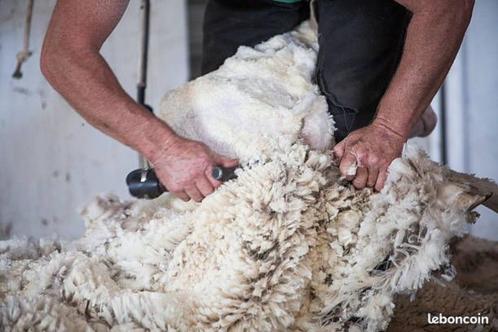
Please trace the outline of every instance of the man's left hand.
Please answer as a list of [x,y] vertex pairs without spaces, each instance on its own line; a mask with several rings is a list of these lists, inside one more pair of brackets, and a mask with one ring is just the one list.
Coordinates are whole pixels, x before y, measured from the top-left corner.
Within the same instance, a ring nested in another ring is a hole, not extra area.
[[[388,168],[392,161],[401,156],[404,144],[407,138],[403,135],[391,129],[385,124],[374,121],[371,125],[351,132],[346,138],[334,147],[333,152],[336,159],[339,163],[340,172],[345,176],[347,180],[352,180],[355,188],[361,189],[367,186],[379,191],[383,188],[385,182],[388,174]],[[357,166],[355,175],[348,174],[348,170]]]

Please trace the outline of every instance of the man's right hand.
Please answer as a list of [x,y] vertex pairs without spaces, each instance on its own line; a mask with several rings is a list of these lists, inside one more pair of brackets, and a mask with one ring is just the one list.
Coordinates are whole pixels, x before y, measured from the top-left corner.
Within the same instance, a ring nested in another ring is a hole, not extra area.
[[180,138],[176,138],[172,143],[151,161],[158,177],[161,182],[171,193],[185,201],[193,200],[199,202],[205,197],[213,192],[221,183],[213,178],[211,174],[214,166],[231,167],[238,165],[238,161],[233,159],[229,159],[219,155],[212,151],[204,144],[196,141]]

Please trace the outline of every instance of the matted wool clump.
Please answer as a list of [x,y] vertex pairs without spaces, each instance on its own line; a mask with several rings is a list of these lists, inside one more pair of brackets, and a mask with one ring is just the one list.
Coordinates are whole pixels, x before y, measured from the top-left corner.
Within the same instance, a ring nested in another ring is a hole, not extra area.
[[374,194],[370,189],[356,190],[342,178],[330,158],[333,128],[325,100],[312,80],[318,46],[314,32],[305,23],[295,31],[278,36],[253,48],[243,47],[218,70],[185,85],[164,97],[160,116],[181,135],[202,141],[219,153],[240,159],[243,168],[237,171],[238,178],[224,184],[201,203],[185,203],[167,194],[151,201],[123,202],[113,196],[98,197],[81,212],[87,224],[85,235],[79,240],[69,243],[15,239],[0,242],[0,324],[3,330],[98,331],[160,330],[183,331],[378,331],[386,328],[393,313],[393,295],[415,291],[437,271],[438,276],[449,279],[453,274],[447,251],[449,239],[462,234],[466,223],[476,218],[470,210],[484,199],[466,184],[416,150],[406,149],[404,157],[393,162],[387,184],[381,193]]

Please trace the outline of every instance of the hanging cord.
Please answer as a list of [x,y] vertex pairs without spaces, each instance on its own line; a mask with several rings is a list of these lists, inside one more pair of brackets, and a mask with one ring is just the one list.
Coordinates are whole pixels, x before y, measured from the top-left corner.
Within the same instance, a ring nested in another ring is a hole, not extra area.
[[141,5],[142,16],[141,27],[141,32],[140,51],[138,69],[137,96],[137,102],[142,105],[145,105],[145,92],[147,85],[147,78],[148,56],[149,45],[150,23],[150,0],[142,0]]
[[[145,106],[153,114],[153,109],[145,103],[145,96],[147,84],[148,53],[149,49],[150,29],[150,0],[142,0],[141,3],[142,18],[141,23],[141,32],[140,51],[138,69],[137,96],[137,102],[141,105]],[[146,158],[139,153],[139,168],[150,168],[150,163],[145,159]]]
[[23,40],[23,49],[16,54],[17,62],[16,67],[12,77],[16,79],[20,79],[23,75],[21,71],[22,64],[33,54],[29,50],[29,46],[31,27],[34,0],[28,0],[28,4],[25,21],[25,26]]

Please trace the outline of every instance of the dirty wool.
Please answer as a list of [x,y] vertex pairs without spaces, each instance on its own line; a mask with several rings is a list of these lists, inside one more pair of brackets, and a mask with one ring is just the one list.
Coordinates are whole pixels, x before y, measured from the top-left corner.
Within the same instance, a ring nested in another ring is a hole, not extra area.
[[73,242],[15,239],[0,242],[0,325],[2,330],[97,331],[165,330],[176,331],[376,331],[386,328],[394,311],[393,296],[400,293],[413,293],[431,278],[452,279],[453,273],[447,250],[449,238],[463,234],[466,223],[476,218],[471,209],[482,197],[472,193],[468,185],[449,177],[449,171],[432,162],[420,151],[407,147],[403,157],[392,162],[388,182],[381,193],[373,193],[370,189],[356,190],[341,177],[328,152],[333,145],[333,121],[327,113],[327,103],[312,80],[318,46],[314,32],[305,23],[294,31],[273,38],[253,48],[243,47],[219,69],[165,95],[159,116],[183,136],[203,142],[219,153],[239,159],[243,167],[237,171],[238,178],[227,182],[201,203],[185,203],[167,194],[155,200],[124,202],[111,195],[98,197],[81,211],[87,230],[82,238]]

